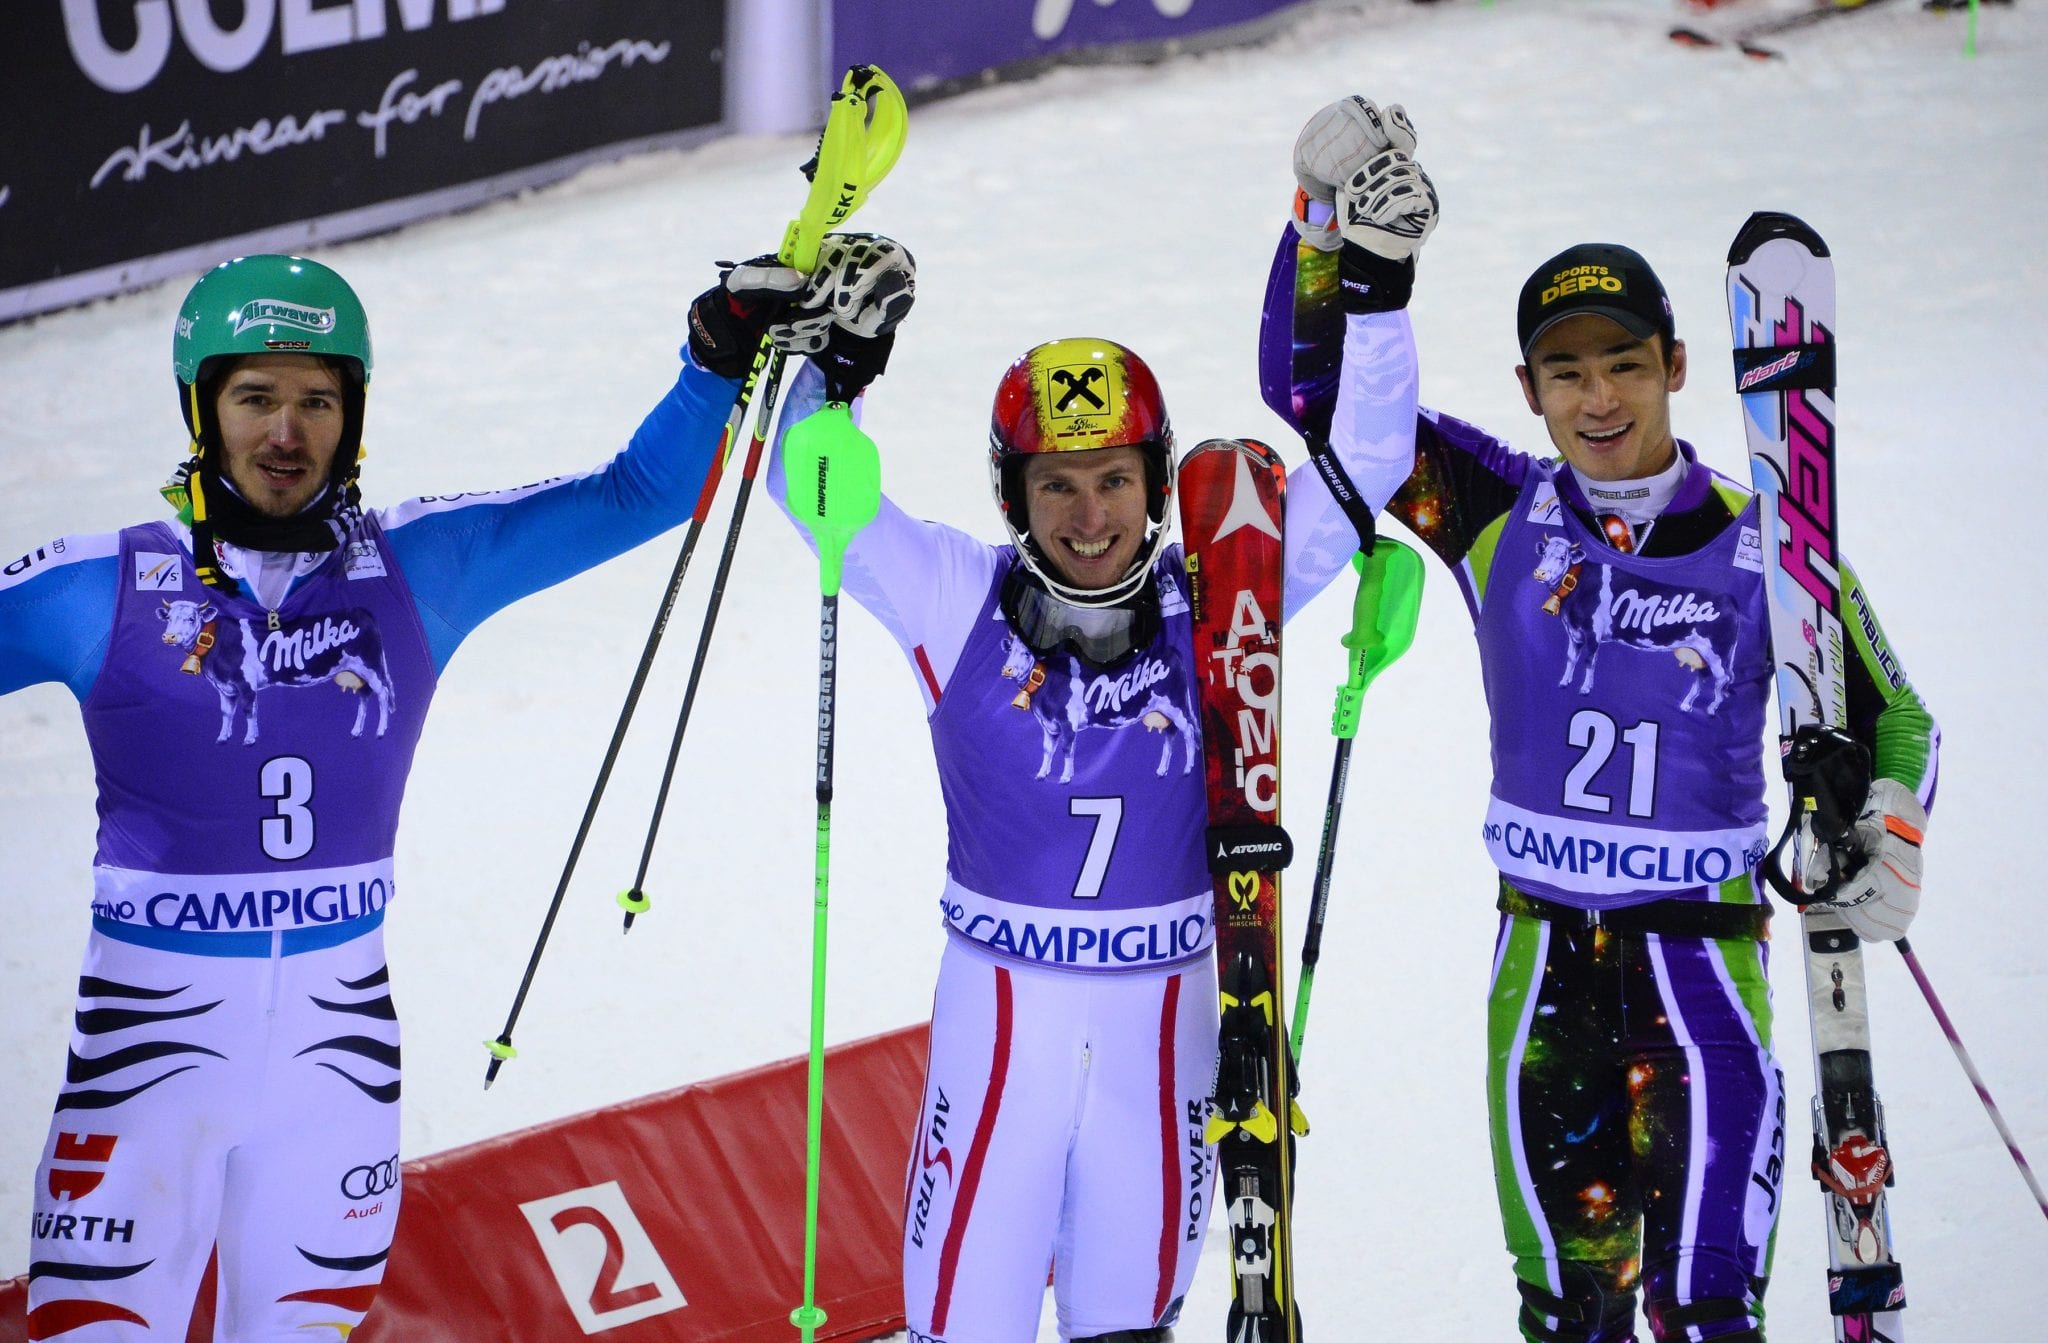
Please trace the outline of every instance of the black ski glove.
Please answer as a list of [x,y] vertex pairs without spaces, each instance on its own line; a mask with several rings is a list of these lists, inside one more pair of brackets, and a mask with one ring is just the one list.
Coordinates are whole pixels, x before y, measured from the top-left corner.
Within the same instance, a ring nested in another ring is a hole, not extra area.
[[885,371],[894,344],[895,334],[893,330],[877,336],[860,336],[835,325],[824,351],[809,356],[823,373],[829,402],[848,403]]
[[1416,263],[1412,256],[1397,260],[1383,256],[1355,242],[1347,240],[1342,244],[1339,260],[1340,305],[1345,313],[1377,313],[1400,310],[1408,306],[1413,291]]
[[782,265],[774,255],[764,255],[739,264],[722,263],[720,283],[698,295],[689,309],[688,348],[699,365],[723,378],[745,377],[770,323],[776,319],[807,281],[800,272]]

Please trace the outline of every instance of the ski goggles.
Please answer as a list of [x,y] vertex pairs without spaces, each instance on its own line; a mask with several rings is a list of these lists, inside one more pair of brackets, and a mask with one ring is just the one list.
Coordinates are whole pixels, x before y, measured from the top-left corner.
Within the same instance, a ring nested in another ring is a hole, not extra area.
[[1080,607],[1067,602],[1049,592],[1019,563],[1006,578],[1000,604],[1007,622],[1030,649],[1041,658],[1065,651],[1096,667],[1108,667],[1151,643],[1160,631],[1161,620],[1156,592],[1149,578],[1140,591],[1124,602],[1111,607]]

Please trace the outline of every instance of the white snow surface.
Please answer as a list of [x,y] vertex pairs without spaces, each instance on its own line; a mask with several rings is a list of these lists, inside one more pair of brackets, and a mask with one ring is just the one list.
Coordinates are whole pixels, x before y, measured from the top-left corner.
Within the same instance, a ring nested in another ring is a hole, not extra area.
[[[1444,206],[1413,301],[1426,401],[1544,449],[1512,375],[1514,293],[1539,260],[1582,239],[1629,242],[1661,269],[1694,360],[1674,421],[1710,464],[1746,479],[1726,338],[1722,258],[1752,209],[1799,213],[1832,243],[1840,281],[1842,503],[1848,546],[1944,736],[1943,774],[1914,944],[2025,1148],[2048,1164],[2047,998],[2035,863],[2048,723],[2032,685],[2044,642],[1992,541],[2034,535],[2048,301],[2041,220],[2048,215],[2048,11],[2038,2],[1985,9],[1980,55],[1963,56],[1964,20],[1900,3],[1805,30],[1774,64],[1669,44],[1665,0],[1371,4],[1312,8],[1266,44],[1144,66],[1071,69],[915,109],[906,154],[857,222],[902,238],[921,262],[921,299],[867,412],[893,496],[911,511],[997,537],[983,460],[987,400],[1006,362],[1038,340],[1096,332],[1140,349],[1159,374],[1184,446],[1213,435],[1267,436],[1298,461],[1300,446],[1258,399],[1254,332],[1266,266],[1291,190],[1292,137],[1321,102],[1352,90],[1407,105]],[[673,537],[517,606],[482,628],[449,667],[411,779],[388,944],[407,1034],[407,1157],[802,1052],[807,1040],[816,566],[785,520],[756,499],[651,881],[654,908],[623,938],[612,894],[628,884],[720,538],[701,545],[666,650],[515,1037],[522,1054],[485,1094],[481,1044],[502,1024],[675,552]],[[1511,1337],[1516,1301],[1494,1206],[1481,1085],[1494,882],[1477,837],[1489,777],[1484,708],[1467,614],[1435,562],[1418,641],[1368,697],[1307,1051],[1297,1219],[1303,1316],[1318,1335],[1441,1340]],[[374,501],[517,484],[602,461],[669,384],[689,300],[727,259],[771,248],[800,198],[805,137],[743,138],[598,168],[561,187],[321,253],[359,287],[377,329],[365,482]],[[1891,1205],[1916,1342],[2040,1339],[2048,1329],[2048,1231],[1896,955],[1869,950],[1875,1061],[1899,1174]],[[0,552],[162,515],[155,489],[184,443],[165,357],[183,281],[0,330]],[[45,685],[0,703],[0,1228],[0,1271],[23,1271],[31,1178],[62,1067],[89,897],[93,773],[70,695]],[[945,828],[912,673],[871,619],[844,622],[833,856],[830,1036],[849,1040],[924,1017],[937,956]],[[1800,970],[1782,917],[1775,994],[1791,1112],[1787,1200],[1768,1305],[1775,1340],[1826,1338],[1819,1196],[1802,1171],[1811,1069]],[[1289,882],[1304,911],[1329,762],[1328,712],[1348,598],[1323,597],[1289,628],[1288,824],[1308,853]],[[1226,1248],[1214,1222],[1181,1334],[1211,1337],[1227,1293]]]

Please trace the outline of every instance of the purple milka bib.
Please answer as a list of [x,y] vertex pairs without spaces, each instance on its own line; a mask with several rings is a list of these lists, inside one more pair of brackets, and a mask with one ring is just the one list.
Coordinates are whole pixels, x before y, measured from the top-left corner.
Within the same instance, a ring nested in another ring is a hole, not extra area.
[[100,814],[94,909],[97,924],[120,933],[266,933],[340,927],[381,913],[393,894],[391,863],[403,789],[435,683],[431,657],[409,592],[375,520],[368,520],[321,567],[302,578],[275,614],[250,599],[208,588],[194,578],[184,534],[161,522],[122,532],[116,614],[103,669],[82,709],[97,772]]
[[999,600],[1006,563],[1001,564],[930,724],[949,826],[948,884],[941,904],[951,929],[998,952],[1041,963],[1094,970],[1170,964],[1203,952],[1211,943],[1211,884],[1202,856],[1206,813],[1202,756],[1190,663],[1192,636],[1176,545],[1153,567],[1164,620],[1152,644],[1109,669],[1095,669],[1064,653],[1040,658],[1024,645],[1001,614]]
[[1678,895],[1754,900],[1748,875],[1765,850],[1766,807],[1761,763],[1769,665],[1760,537],[1753,502],[1708,545],[1689,555],[1653,558],[1619,552],[1588,531],[1560,500],[1552,466],[1537,462],[1499,533],[1477,628],[1492,725],[1494,783],[1483,837],[1498,869],[1523,891],[1585,907],[1607,908]]

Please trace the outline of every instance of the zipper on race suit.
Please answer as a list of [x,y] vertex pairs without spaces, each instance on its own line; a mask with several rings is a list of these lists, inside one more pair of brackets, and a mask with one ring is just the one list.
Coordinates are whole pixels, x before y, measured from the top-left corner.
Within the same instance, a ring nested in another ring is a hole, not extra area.
[[1092,1046],[1084,1040],[1079,1059],[1080,1075],[1074,1088],[1074,1102],[1070,1123],[1069,1134],[1078,1134],[1087,1114],[1092,1086]]

